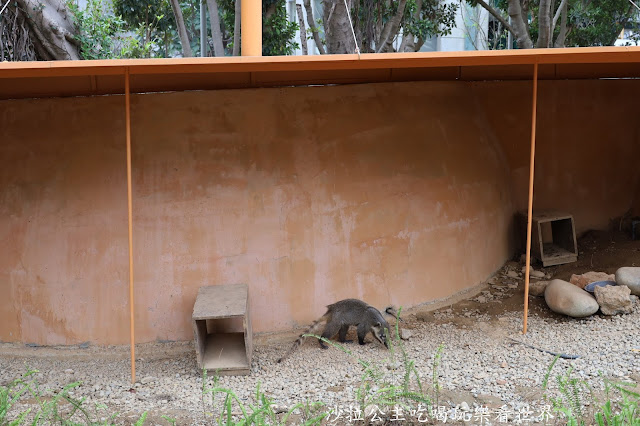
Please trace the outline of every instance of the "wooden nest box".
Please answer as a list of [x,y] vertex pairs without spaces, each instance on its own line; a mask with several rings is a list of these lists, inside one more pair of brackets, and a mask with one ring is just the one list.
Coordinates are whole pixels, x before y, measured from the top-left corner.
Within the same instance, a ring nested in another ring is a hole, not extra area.
[[[573,215],[567,213],[552,211],[534,211],[532,217],[531,246],[531,256],[540,260],[544,267],[574,262],[577,261],[578,253]],[[523,245],[526,249],[526,236],[527,212],[520,212],[521,233],[523,240]]]
[[252,347],[252,333],[248,297],[248,288],[246,284],[235,284],[231,285],[219,285],[200,287],[193,310],[192,322],[194,331],[196,355],[198,368],[221,375],[248,375],[251,369]]

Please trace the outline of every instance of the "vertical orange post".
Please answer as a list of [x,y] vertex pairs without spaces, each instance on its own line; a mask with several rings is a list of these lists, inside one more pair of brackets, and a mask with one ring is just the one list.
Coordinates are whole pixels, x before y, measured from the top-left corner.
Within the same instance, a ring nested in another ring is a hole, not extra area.
[[533,192],[534,182],[535,147],[536,135],[537,103],[538,68],[538,64],[534,63],[533,84],[532,120],[531,135],[530,167],[529,182],[528,205],[527,228],[526,257],[525,276],[524,305],[523,335],[527,333],[528,306],[530,265],[531,243],[532,219]]
[[262,0],[241,0],[241,40],[242,56],[262,56]]
[[132,178],[131,155],[131,131],[130,108],[130,72],[128,66],[125,70],[125,103],[126,141],[127,163],[127,184],[128,206],[128,232],[129,254],[129,293],[130,315],[130,339],[131,361],[131,382],[135,384],[135,343],[134,320],[134,292],[133,269],[133,243],[132,220]]

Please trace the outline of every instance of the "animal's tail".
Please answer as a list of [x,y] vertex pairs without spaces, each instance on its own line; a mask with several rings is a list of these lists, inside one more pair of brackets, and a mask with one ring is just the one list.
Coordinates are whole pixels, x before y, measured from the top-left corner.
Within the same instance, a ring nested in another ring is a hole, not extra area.
[[397,308],[393,306],[389,306],[387,307],[386,307],[384,312],[389,315],[394,317],[397,320],[403,322],[404,320],[399,316]]
[[281,362],[299,348],[303,341],[305,337],[303,336],[306,334],[316,334],[316,332],[319,328],[321,323],[326,322],[326,315],[325,315],[312,323],[296,340],[291,347],[282,357],[277,360],[277,364]]

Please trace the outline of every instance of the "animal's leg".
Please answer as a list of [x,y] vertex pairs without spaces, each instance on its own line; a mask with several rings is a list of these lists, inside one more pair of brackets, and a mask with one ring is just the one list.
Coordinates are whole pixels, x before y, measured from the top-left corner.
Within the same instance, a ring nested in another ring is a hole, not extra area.
[[369,330],[368,330],[364,324],[359,324],[357,329],[358,341],[360,345],[364,345],[365,344],[364,339]]
[[344,325],[340,328],[339,335],[339,341],[345,343],[352,342],[352,340],[346,340],[346,336],[348,332],[349,328],[349,325]]
[[[326,325],[324,330],[321,336],[326,339],[330,339],[336,335],[339,332],[340,328],[340,324],[331,322],[328,322]],[[320,338],[319,340],[319,344],[323,349],[327,349],[328,347]]]

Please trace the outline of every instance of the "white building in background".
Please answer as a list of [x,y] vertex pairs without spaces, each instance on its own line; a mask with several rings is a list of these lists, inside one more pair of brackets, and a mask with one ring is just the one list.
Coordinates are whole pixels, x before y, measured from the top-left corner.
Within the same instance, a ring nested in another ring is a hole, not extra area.
[[489,12],[479,5],[475,7],[471,6],[465,1],[452,1],[450,0],[446,2],[458,4],[455,26],[449,35],[436,37],[432,40],[428,49],[421,49],[421,51],[454,51],[477,50],[488,50],[488,44]]
[[[297,4],[301,7],[302,14],[304,18],[305,27],[308,31],[310,27],[307,17],[307,13],[302,0],[287,0],[287,9],[289,21],[299,23],[299,17],[297,13]],[[311,0],[314,20],[317,22],[318,20],[322,21],[322,0]],[[307,33],[307,39],[308,55],[315,55],[319,54],[315,41],[311,38],[308,37],[309,33]],[[295,37],[295,41],[300,45],[300,30],[297,30]],[[295,51],[294,55],[303,55],[301,47]],[[324,38],[323,34],[321,32],[321,38]]]
[[[449,51],[482,50],[488,49],[489,20],[489,12],[480,6],[473,7],[463,0],[444,0],[448,3],[458,4],[455,26],[449,35],[433,37],[426,41],[419,51]],[[306,29],[310,28],[306,18],[306,12],[302,0],[287,0],[287,9],[290,22],[299,22],[296,5],[300,5],[304,16]],[[322,19],[322,0],[311,0],[315,20]],[[308,55],[320,54],[313,39],[307,39]],[[395,45],[396,49],[400,46],[401,36],[398,36]],[[300,44],[300,34],[297,30],[295,40]],[[301,47],[293,54],[302,55]]]

